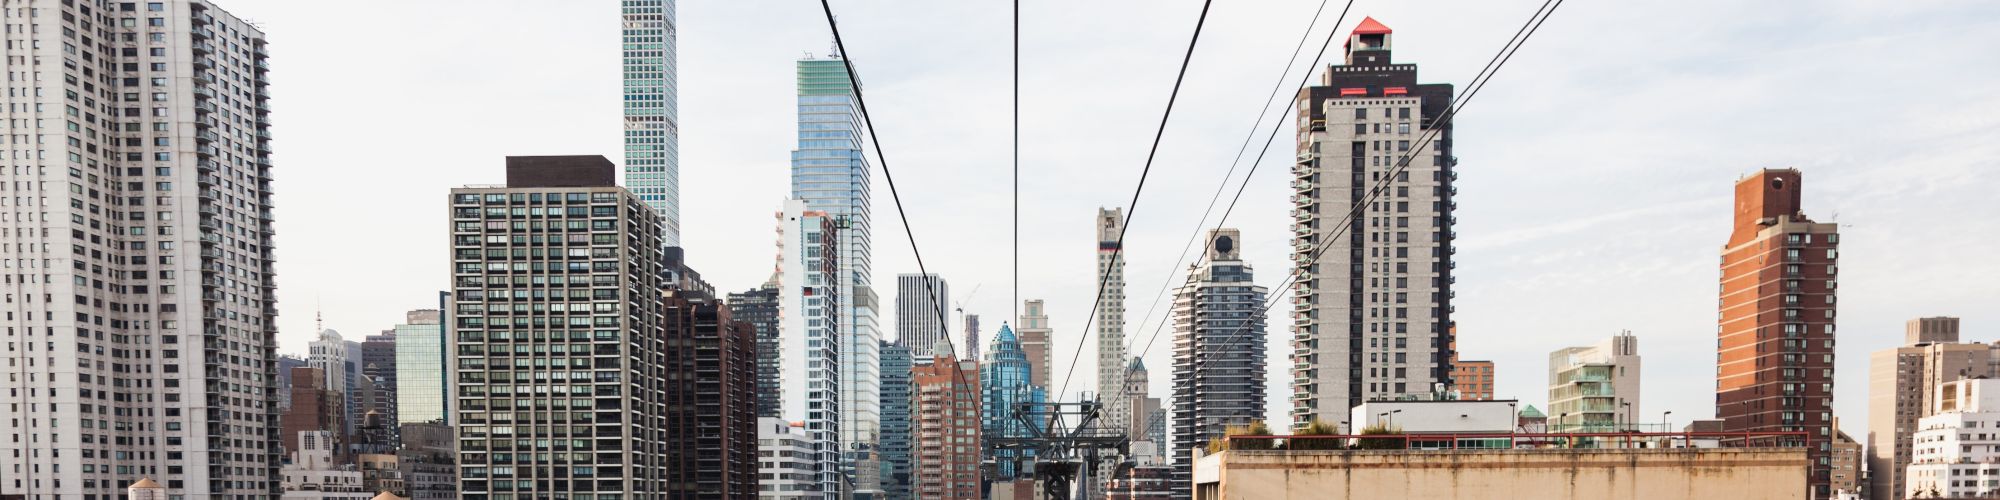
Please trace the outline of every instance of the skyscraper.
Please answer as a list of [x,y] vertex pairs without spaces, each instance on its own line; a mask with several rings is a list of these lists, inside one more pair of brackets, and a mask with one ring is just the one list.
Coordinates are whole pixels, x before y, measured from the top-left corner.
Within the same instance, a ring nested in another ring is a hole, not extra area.
[[1016,330],[1023,350],[1031,365],[1031,378],[1035,383],[1053,391],[1052,382],[1050,341],[1052,334],[1042,300],[1025,300],[1023,304],[1023,312],[1019,320],[1020,328]]
[[[269,497],[279,493],[274,257],[272,251],[272,175],[266,42],[263,31],[206,0],[157,0],[146,2],[6,2],[6,39],[9,133],[0,175],[7,215],[0,223],[0,260],[13,265],[0,290],[8,298],[8,341],[21,346],[4,354],[12,374],[1,415],[22,434],[0,447],[0,498],[114,498],[143,476],[158,480],[170,498]],[[106,424],[93,435],[75,432],[76,422]]]
[[1907,480],[1905,472],[1913,457],[1913,437],[1920,419],[1927,416],[1935,403],[1937,387],[1959,379],[2000,377],[2000,350],[1991,344],[1959,342],[1959,317],[1927,317],[1909,320],[1906,325],[1906,340],[1903,346],[1874,352],[1870,358],[1867,448],[1869,498],[1898,498],[1905,490]]
[[960,311],[964,321],[963,330],[964,339],[962,344],[966,353],[966,359],[976,360],[981,359],[981,351],[979,346],[980,318],[978,314],[967,314]]
[[405,324],[395,325],[396,384],[397,418],[400,424],[433,422],[444,423],[449,414],[450,397],[446,392],[451,385],[446,379],[447,368],[441,311],[436,309],[424,309],[407,312]]
[[1102,284],[1097,306],[1097,373],[1098,379],[1097,398],[1104,406],[1102,421],[1108,429],[1125,429],[1129,422],[1129,413],[1123,393],[1127,358],[1124,343],[1125,284],[1124,271],[1126,257],[1122,252],[1120,238],[1125,221],[1121,208],[1106,209],[1100,208],[1095,224],[1098,239],[1097,254],[1097,282]]
[[362,377],[373,383],[373,390],[362,396],[361,411],[364,415],[371,411],[380,414],[393,442],[399,410],[397,394],[397,374],[394,329],[389,329],[379,334],[365,337],[362,343],[362,357],[359,366]]
[[[1017,404],[1036,404],[1036,409],[1047,401],[1046,391],[1031,380],[1031,365],[1017,338],[1009,326],[1004,323],[993,338],[991,349],[987,349],[987,357],[980,365],[980,387],[982,392],[981,435],[987,438],[1027,438],[1035,435],[1034,429],[1046,428],[1045,421],[1037,414],[1030,414],[1026,425],[1017,418]],[[994,474],[989,480],[1004,481],[1022,478],[1026,469],[1021,462],[1032,461],[1035,456],[1024,450],[992,450],[983,455],[995,465],[988,470]]]
[[1263,420],[1265,404],[1265,288],[1254,284],[1252,267],[1241,259],[1240,232],[1234,229],[1210,229],[1206,238],[1206,257],[1190,267],[1186,282],[1176,290],[1172,313],[1174,333],[1173,398],[1173,446],[1165,452],[1173,456],[1175,476],[1182,481],[1183,490],[1191,490],[1191,450],[1223,435],[1227,427]]
[[351,433],[359,404],[355,399],[355,382],[356,360],[350,357],[353,350],[341,334],[331,329],[321,329],[318,338],[308,343],[308,362],[310,366],[317,368],[325,379],[324,388],[340,394],[344,405],[342,419],[348,427],[341,429],[332,429],[337,437],[344,439]]
[[[666,350],[686,347],[668,345],[661,321],[665,247],[658,215],[615,182],[616,166],[601,156],[507,157],[506,186],[454,188],[449,193],[452,297],[453,394],[461,496],[469,500],[545,496],[588,490],[597,495],[632,496],[661,491],[669,445],[664,441]],[[565,443],[569,451],[542,462],[521,463],[514,451],[516,443]]]
[[891,500],[908,500],[913,498],[911,488],[913,467],[911,417],[912,406],[911,379],[913,360],[910,348],[896,342],[884,342],[881,348],[882,358],[882,376],[881,405],[883,414],[880,447],[882,460],[882,474],[881,481],[884,498]]
[[663,242],[669,246],[680,246],[679,235],[677,80],[677,29],[675,0],[621,0],[622,25],[624,158],[625,182],[630,191],[655,211],[664,221]]
[[769,281],[757,288],[743,292],[729,294],[728,303],[734,318],[748,323],[756,330],[757,346],[757,413],[759,417],[778,418],[782,417],[780,350],[781,343],[779,315],[781,295],[775,281]]
[[[1318,253],[1318,261],[1302,271],[1291,302],[1293,361],[1292,425],[1297,429],[1315,420],[1332,423],[1346,419],[1350,409],[1366,400],[1430,394],[1436,383],[1450,384],[1451,312],[1455,196],[1451,126],[1440,120],[1450,106],[1453,92],[1450,84],[1418,84],[1418,66],[1391,62],[1391,29],[1368,17],[1349,36],[1344,64],[1328,66],[1319,84],[1297,95],[1298,159],[1293,168],[1294,263],[1302,266]],[[1386,176],[1386,187],[1341,232],[1343,221]],[[1435,129],[1437,135],[1426,145],[1421,138]],[[1407,156],[1407,168],[1397,173],[1397,166]]]
[[[898,273],[896,298],[897,304],[896,318],[897,343],[904,346],[914,353],[933,353],[932,345],[944,342],[946,333],[944,321],[947,317],[949,296],[948,282],[936,274]],[[924,355],[915,363],[922,364],[930,362],[929,355]]]
[[1637,348],[1637,338],[1627,331],[1592,346],[1563,348],[1550,353],[1548,396],[1551,431],[1559,432],[1623,432],[1633,429],[1632,425],[1642,413],[1641,402],[1642,363]]
[[837,500],[842,496],[841,475],[843,409],[841,369],[845,368],[838,343],[845,335],[838,320],[841,310],[845,310],[841,270],[843,231],[836,219],[826,212],[808,209],[804,200],[787,200],[778,214],[779,246],[777,284],[781,294],[779,303],[782,419],[803,424],[806,442],[814,454],[808,458],[814,478],[801,478],[806,498]]
[[1838,236],[1836,224],[1812,222],[1803,212],[1801,175],[1796,169],[1765,169],[1736,182],[1734,228],[1722,251],[1719,301],[1716,413],[1727,432],[1764,431],[1808,432],[1812,467],[1809,479],[1817,499],[1830,496],[1828,458],[1830,453],[1834,375],[1835,299]]
[[[1165,445],[1166,412],[1162,408],[1161,398],[1149,396],[1149,372],[1139,357],[1133,357],[1129,363],[1125,377],[1127,385],[1125,392],[1128,406],[1131,410],[1131,418],[1126,431],[1129,439],[1133,444],[1144,442],[1148,444],[1145,448],[1157,455],[1159,447]],[[1139,446],[1133,446],[1134,454],[1138,456]],[[1159,457],[1141,457],[1146,460],[1153,460]]]
[[847,75],[849,61],[832,57],[824,59],[810,58],[798,61],[798,149],[793,152],[792,197],[804,201],[808,208],[826,213],[840,225],[840,285],[843,308],[839,313],[842,338],[838,339],[841,383],[841,440],[848,447],[844,467],[855,480],[857,494],[877,490],[875,454],[879,428],[879,346],[881,337],[877,322],[877,295],[872,291],[870,183],[869,167],[862,152],[861,119],[855,98],[857,83]]
[[916,497],[925,499],[974,500],[980,498],[981,415],[979,371],[976,361],[955,359],[943,343],[933,344],[932,363],[914,365],[912,377],[913,403],[913,454],[916,455],[913,492]]

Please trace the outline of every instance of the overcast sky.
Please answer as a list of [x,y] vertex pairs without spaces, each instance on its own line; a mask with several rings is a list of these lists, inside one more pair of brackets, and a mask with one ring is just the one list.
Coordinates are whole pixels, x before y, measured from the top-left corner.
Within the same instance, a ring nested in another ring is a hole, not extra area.
[[[2000,96],[1990,90],[2000,74],[2000,3],[1977,1],[1875,2],[1575,1],[1567,3],[1457,120],[1460,185],[1457,318],[1463,357],[1497,361],[1499,395],[1545,407],[1547,352],[1632,330],[1645,357],[1644,420],[1671,409],[1677,422],[1712,415],[1718,250],[1729,232],[1731,184],[1759,167],[1802,168],[1807,215],[1843,224],[1836,407],[1852,435],[1864,429],[1867,355],[1900,343],[1905,319],[1934,315],[1962,316],[1969,340],[2000,340],[1993,305],[2000,292],[2000,211],[1992,198],[2000,184]],[[451,186],[501,182],[507,155],[601,154],[621,161],[619,11],[615,1],[350,0],[335,8],[289,0],[221,0],[226,8],[263,26],[272,42],[281,352],[304,353],[317,309],[350,339],[392,327],[408,309],[433,307],[447,280],[446,194]],[[1026,3],[1023,20],[1020,298],[1046,298],[1057,337],[1057,372],[1067,369],[1092,299],[1094,209],[1128,201],[1200,5],[1192,0]],[[992,333],[1010,313],[1009,10],[1003,2],[849,2],[834,2],[927,263]],[[794,59],[829,51],[830,37],[816,2],[682,0],[679,13],[682,237],[692,262],[719,290],[747,290],[768,278],[775,255],[772,215],[788,192],[788,153],[795,146]],[[1144,317],[1163,283],[1183,277],[1172,266],[1319,2],[1315,0],[1216,2],[1128,237],[1128,338],[1142,347],[1165,309]],[[1464,85],[1539,3],[1533,0],[1359,1],[1342,31],[1369,14],[1394,29],[1396,60],[1420,64],[1420,80]],[[1287,271],[1289,140],[1281,135],[1231,220],[1262,285],[1275,287]],[[884,304],[893,304],[893,276],[916,268],[877,170],[874,278]],[[1288,406],[1288,319],[1272,316],[1270,416],[1280,422]],[[1146,356],[1156,396],[1167,397],[1169,331]],[[1071,392],[1094,388],[1094,348],[1084,348]]]

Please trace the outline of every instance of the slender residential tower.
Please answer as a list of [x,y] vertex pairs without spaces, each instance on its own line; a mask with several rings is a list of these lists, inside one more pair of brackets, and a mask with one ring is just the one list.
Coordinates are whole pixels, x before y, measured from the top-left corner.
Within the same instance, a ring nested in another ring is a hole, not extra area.
[[4,101],[7,128],[0,161],[0,261],[7,264],[0,291],[4,297],[7,373],[0,415],[14,437],[0,442],[0,498],[117,498],[143,477],[157,480],[167,498],[275,498],[280,494],[275,283],[272,273],[272,175],[266,41],[263,31],[206,0],[127,2],[15,0],[5,2],[5,69],[10,77]]
[[775,281],[768,281],[761,286],[744,292],[730,294],[726,298],[734,318],[750,323],[756,331],[757,347],[757,414],[759,418],[782,418],[780,366],[780,291]]
[[1806,432],[1812,466],[1809,481],[1817,498],[1829,498],[1834,371],[1835,305],[1839,240],[1835,223],[1816,223],[1803,214],[1801,173],[1794,169],[1765,169],[1736,182],[1734,229],[1721,252],[1717,357],[1716,414],[1726,432],[1767,431]]
[[932,345],[945,341],[945,322],[948,310],[948,283],[936,274],[903,273],[898,275],[896,294],[897,309],[896,313],[897,343],[905,347],[912,353],[923,353],[916,356],[915,364],[927,364],[930,360],[928,353],[932,352]]
[[840,398],[843,366],[837,340],[845,337],[837,318],[845,307],[840,280],[842,232],[835,219],[825,212],[809,209],[804,201],[787,199],[778,215],[779,248],[777,284],[781,294],[779,301],[781,408],[783,420],[803,424],[805,443],[813,454],[804,461],[810,468],[800,482],[804,498],[836,500],[842,497],[841,461],[844,400]]
[[676,35],[677,29],[675,0],[622,0],[622,32],[625,183],[628,189],[659,214],[664,222],[664,243],[669,246],[679,246],[678,148]]
[[836,57],[820,59],[812,58],[797,61],[798,149],[792,153],[792,197],[804,201],[809,209],[826,212],[841,230],[839,294],[844,300],[838,323],[843,337],[838,340],[840,355],[842,440],[847,448],[843,466],[853,480],[857,494],[876,494],[878,489],[876,446],[879,432],[879,347],[882,336],[877,325],[877,296],[872,290],[871,244],[870,171],[862,151],[861,119],[856,96],[858,83],[848,76],[849,61]]
[[[507,157],[505,186],[454,188],[449,196],[452,343],[453,423],[458,441],[460,492],[464,500],[540,497],[585,490],[601,495],[636,497],[661,491],[670,463],[680,451],[666,442],[668,352],[686,349],[678,339],[671,346],[663,326],[662,304],[666,272],[660,222],[652,210],[615,183],[616,165],[602,156]],[[521,463],[517,443],[568,443],[567,464]]]
[[1228,426],[1244,425],[1263,419],[1266,404],[1265,383],[1266,363],[1264,302],[1267,288],[1254,284],[1252,267],[1241,259],[1240,232],[1235,229],[1208,230],[1206,258],[1191,266],[1185,284],[1176,290],[1172,313],[1174,333],[1172,403],[1173,446],[1167,451],[1173,458],[1175,477],[1183,483],[1182,491],[1191,491],[1192,449],[1206,445],[1209,439],[1222,436]]
[[1098,350],[1097,371],[1098,380],[1097,397],[1104,407],[1102,421],[1109,429],[1125,429],[1130,417],[1123,392],[1125,386],[1123,377],[1127,367],[1124,340],[1125,285],[1124,270],[1126,257],[1121,249],[1120,234],[1124,225],[1122,208],[1100,209],[1095,224],[1098,238],[1097,265],[1097,278],[1104,288],[1099,295],[1097,307],[1097,346]]
[[1031,366],[1031,378],[1034,383],[1050,390],[1055,390],[1050,385],[1052,381],[1050,343],[1052,332],[1049,326],[1049,319],[1045,312],[1043,300],[1023,300],[1022,314],[1019,319],[1020,327],[1017,331],[1022,348]]
[[[1391,62],[1391,29],[1368,17],[1349,36],[1344,64],[1328,66],[1319,84],[1297,95],[1297,162],[1293,168],[1294,265],[1306,266],[1293,288],[1292,425],[1298,429],[1316,420],[1332,424],[1346,419],[1351,408],[1367,400],[1429,395],[1440,387],[1450,387],[1451,334],[1455,158],[1450,124],[1441,122],[1454,94],[1450,84],[1419,84],[1417,65]],[[1362,205],[1379,185],[1379,196]]]

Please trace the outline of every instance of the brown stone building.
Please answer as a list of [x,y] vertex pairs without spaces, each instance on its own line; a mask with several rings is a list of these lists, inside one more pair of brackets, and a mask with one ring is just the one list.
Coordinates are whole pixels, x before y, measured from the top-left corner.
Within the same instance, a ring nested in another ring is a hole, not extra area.
[[1838,233],[1836,224],[1816,223],[1802,212],[1802,177],[1796,169],[1764,169],[1737,182],[1735,195],[1734,228],[1721,253],[1720,269],[1716,412],[1726,431],[1793,431],[1809,433],[1812,469],[1809,478],[1816,498],[1829,497],[1833,385]]
[[912,421],[915,470],[912,491],[916,498],[951,500],[975,500],[980,498],[980,416],[981,406],[977,362],[956,360],[946,343],[935,343],[931,364],[915,364],[912,369],[913,416]]
[[753,325],[732,319],[731,310],[713,295],[701,290],[669,290],[663,300],[664,328],[670,348],[665,351],[667,417],[665,437],[668,443],[667,478],[668,498],[757,498],[758,476],[756,412],[757,341]]
[[[343,441],[345,404],[342,394],[327,388],[325,375],[321,369],[310,367],[294,367],[291,373],[291,384],[287,389],[292,404],[280,417],[281,436],[280,443],[289,458],[291,452],[299,450],[299,431],[329,431],[339,440]],[[331,449],[345,450],[344,442],[337,442]]]

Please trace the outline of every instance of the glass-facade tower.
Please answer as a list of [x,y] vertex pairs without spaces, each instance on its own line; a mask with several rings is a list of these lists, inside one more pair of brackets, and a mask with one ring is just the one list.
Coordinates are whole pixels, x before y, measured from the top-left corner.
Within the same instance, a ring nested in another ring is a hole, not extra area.
[[443,423],[447,415],[447,401],[445,375],[447,367],[445,359],[443,330],[438,310],[412,311],[408,316],[407,323],[394,326],[395,337],[397,418],[399,424],[434,422]]
[[665,245],[679,247],[678,145],[675,0],[622,0],[622,35],[625,186],[663,219]]
[[877,299],[871,288],[871,232],[869,167],[862,150],[862,120],[857,103],[855,81],[849,77],[846,59],[832,58],[808,58],[797,62],[798,148],[792,153],[792,197],[804,201],[809,209],[825,212],[840,229],[839,294],[845,300],[839,313],[840,400],[841,440],[846,447],[841,466],[851,476],[857,494],[878,491],[879,476],[875,449],[880,428],[880,398],[879,345],[881,337],[876,321]]
[[[1016,405],[1020,403],[1046,403],[1045,389],[1036,385],[1032,377],[1032,365],[1019,340],[1008,325],[1003,324],[994,336],[981,367],[982,391],[981,436],[988,438],[1024,438],[1033,436],[1032,428],[1046,427],[1039,414],[1030,414],[1028,425],[1015,418]],[[1033,459],[1033,454],[1021,455],[1014,450],[993,451],[989,448],[984,459],[996,464],[988,470],[994,474],[989,479],[995,481],[1012,480],[1023,469],[1018,462]]]

